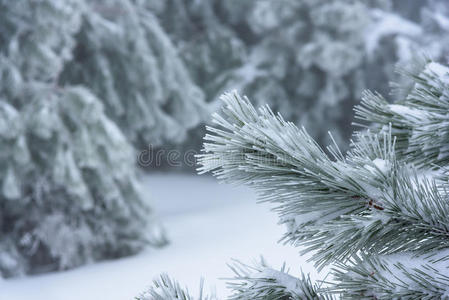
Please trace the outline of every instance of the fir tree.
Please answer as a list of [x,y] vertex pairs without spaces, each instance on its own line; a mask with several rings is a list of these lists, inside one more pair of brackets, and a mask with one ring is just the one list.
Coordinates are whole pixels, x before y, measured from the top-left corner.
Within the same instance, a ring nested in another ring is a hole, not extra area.
[[442,299],[449,297],[448,255],[449,247],[449,211],[446,168],[449,156],[448,150],[449,68],[430,61],[418,62],[405,72],[415,81],[406,97],[392,105],[377,93],[365,92],[361,104],[355,108],[358,124],[369,128],[355,133],[348,152],[344,155],[335,144],[323,149],[304,129],[284,120],[280,114],[274,114],[267,105],[256,110],[246,97],[242,98],[236,92],[223,95],[224,106],[221,113],[213,116],[214,127],[208,127],[209,133],[205,136],[204,154],[200,155],[200,173],[211,172],[221,181],[249,185],[258,191],[261,200],[274,203],[282,224],[286,225],[284,241],[300,248],[300,253],[311,253],[316,267],[332,266],[331,278],[317,285],[312,284],[306,275],[297,278],[270,268],[264,263],[254,268],[240,265],[233,267],[237,275],[230,285],[234,292],[230,299],[319,299],[337,297],[344,299]]
[[137,148],[145,148],[150,144],[157,147],[167,143],[180,144],[186,139],[187,131],[204,120],[208,111],[202,91],[195,85],[173,45],[153,14],[142,1],[120,0],[86,0],[86,8],[82,13],[82,24],[75,37],[76,46],[73,51],[73,59],[67,62],[62,71],[60,80],[62,84],[81,84],[91,89],[104,103],[106,113],[123,131]]
[[2,149],[0,159],[0,275],[5,277],[45,271],[67,269],[91,261],[134,254],[150,242],[159,243],[159,226],[155,221],[147,202],[136,179],[134,150],[118,127],[104,112],[102,101],[83,86],[59,85],[59,77],[66,62],[72,58],[72,50],[76,43],[74,36],[79,29],[84,8],[82,1],[6,1],[0,1],[0,145]]

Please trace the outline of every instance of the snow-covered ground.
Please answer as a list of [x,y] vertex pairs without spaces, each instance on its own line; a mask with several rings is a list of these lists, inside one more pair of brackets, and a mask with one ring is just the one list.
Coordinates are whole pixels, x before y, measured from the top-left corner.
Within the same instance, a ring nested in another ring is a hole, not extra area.
[[167,247],[160,249],[148,249],[136,256],[92,264],[68,271],[0,281],[0,300],[48,300],[131,299],[145,289],[159,273],[166,272],[195,294],[198,290],[200,278],[204,276],[206,289],[215,290],[219,296],[226,296],[229,292],[226,288],[225,280],[219,279],[232,277],[232,273],[226,265],[233,257],[248,263],[262,255],[273,267],[280,267],[285,260],[291,269],[290,274],[298,274],[301,267],[305,271],[313,271],[311,264],[305,262],[305,258],[298,255],[298,249],[276,243],[283,234],[283,228],[277,225],[277,218],[267,205],[256,204],[254,193],[246,188],[218,184],[216,180],[210,177],[181,174],[160,174],[148,174],[143,181],[153,199],[153,205],[159,213],[167,231],[171,242]]

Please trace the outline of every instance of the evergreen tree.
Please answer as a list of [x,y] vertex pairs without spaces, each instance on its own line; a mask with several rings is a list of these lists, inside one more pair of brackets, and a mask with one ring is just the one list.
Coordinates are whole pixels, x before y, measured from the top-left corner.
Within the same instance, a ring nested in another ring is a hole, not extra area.
[[76,44],[72,59],[65,64],[60,80],[64,84],[81,84],[90,88],[104,103],[106,113],[123,131],[128,138],[139,148],[145,148],[149,145],[158,146],[169,143],[178,144],[185,140],[188,130],[205,120],[208,109],[204,103],[203,93],[192,81],[189,74],[168,37],[150,10],[144,5],[145,1],[117,0],[86,0],[87,9],[83,10],[81,27],[75,38]]
[[155,244],[161,242],[159,230],[146,200],[136,179],[134,150],[118,127],[104,113],[102,102],[83,86],[62,86],[58,80],[66,62],[72,58],[72,50],[76,42],[74,36],[81,26],[82,13],[85,8],[83,1],[56,1],[52,0],[24,1],[0,0],[0,143],[1,147],[0,162],[1,173],[0,178],[0,275],[6,277],[29,273],[70,268],[90,261],[118,257],[135,253],[150,242]]
[[223,95],[224,106],[221,114],[214,114],[213,120],[216,126],[208,128],[209,134],[205,136],[204,154],[200,155],[200,173],[211,172],[221,181],[249,185],[258,191],[261,200],[274,203],[282,224],[287,227],[283,240],[301,248],[300,253],[311,253],[316,267],[332,266],[331,278],[319,285],[312,284],[306,275],[297,278],[270,268],[264,263],[255,267],[237,265],[234,269],[237,277],[230,285],[234,292],[230,299],[323,299],[338,296],[345,299],[446,299],[449,294],[449,224],[448,177],[446,171],[449,160],[449,117],[449,68],[431,61],[416,62],[405,72],[415,82],[405,98],[391,104],[378,93],[365,92],[360,105],[355,108],[356,118],[369,129],[356,132],[347,153],[343,154],[335,144],[323,150],[307,132],[284,120],[280,114],[274,114],[267,105],[256,110],[247,99],[234,92]]
[[[448,35],[433,26],[427,26],[419,13],[426,1],[407,3],[407,7],[388,0],[360,1],[347,0],[315,1],[306,0],[260,1],[256,0],[222,1],[169,0],[162,2],[153,0],[151,8],[160,18],[161,24],[170,35],[196,83],[202,88],[208,101],[213,101],[226,90],[235,89],[241,93],[251,95],[252,104],[266,103],[295,123],[306,125],[310,133],[321,145],[330,140],[326,132],[331,129],[338,144],[344,142],[350,135],[350,121],[347,114],[360,98],[362,91],[367,88],[384,93],[388,92],[390,80],[396,80],[393,67],[397,62],[408,63],[416,51],[423,52],[436,59],[444,59],[448,52],[443,50],[441,39]],[[415,10],[414,14],[404,13],[402,17],[396,14],[406,10],[410,6]],[[444,16],[443,10],[438,9],[439,15]]]

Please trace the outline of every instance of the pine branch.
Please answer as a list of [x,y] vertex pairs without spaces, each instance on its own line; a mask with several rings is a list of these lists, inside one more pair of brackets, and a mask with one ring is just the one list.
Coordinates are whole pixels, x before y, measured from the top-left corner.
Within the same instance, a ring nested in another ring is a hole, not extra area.
[[212,300],[216,299],[215,296],[209,296],[203,294],[203,280],[201,280],[200,285],[200,294],[197,298],[190,295],[187,289],[183,289],[178,282],[171,279],[169,277],[167,274],[162,274],[159,279],[153,280],[153,285],[147,291],[143,293],[139,296],[134,299],[139,300],[172,300],[176,299],[185,300]]
[[[298,129],[294,124],[284,121],[280,115],[274,115],[268,107],[260,108],[260,116],[249,102],[235,94],[225,94],[222,98],[226,105],[223,110],[224,117],[214,114],[214,122],[225,129],[207,127],[210,133],[205,136],[204,150],[205,154],[199,155],[200,173],[211,172],[219,179],[232,183],[243,183],[251,185],[259,191],[262,200],[278,202],[283,215],[298,214],[318,211],[326,211],[321,217],[332,219],[341,214],[362,211],[368,207],[368,193],[355,178],[355,168],[351,166],[352,162],[347,162],[337,147],[330,147],[331,159],[303,129]],[[369,140],[358,148],[359,153],[367,156],[359,159],[357,163],[369,164],[373,169],[378,169],[372,160],[378,157],[382,159],[395,159],[390,157],[394,154],[391,142],[385,149],[380,145],[371,146]],[[371,177],[373,173],[368,169],[364,172]],[[295,205],[289,205],[294,199]]]
[[378,254],[388,254],[406,251],[412,251],[423,256],[426,252],[449,248],[449,221],[447,217],[449,211],[448,196],[446,192],[439,189],[435,182],[427,178],[409,177],[413,170],[406,170],[398,171],[392,177],[390,189],[385,191],[378,197],[383,209],[372,209],[367,212],[357,215],[344,215],[337,219],[324,223],[318,223],[297,227],[294,233],[290,233],[290,237],[296,245],[305,246],[301,253],[314,252],[312,258],[318,266],[324,265],[330,262],[343,261],[360,251],[365,251]]
[[377,132],[386,131],[391,123],[392,133],[396,138],[396,150],[399,159],[411,162],[421,167],[427,167],[432,164],[443,166],[449,162],[449,116],[447,112],[449,108],[449,68],[433,62],[417,62],[413,70],[403,72],[415,82],[407,98],[394,104],[389,104],[381,95],[370,92],[365,92],[360,105],[355,108],[356,118],[366,123],[358,124],[366,128],[372,122],[371,128]]
[[283,299],[287,300],[314,299],[333,299],[332,296],[318,292],[318,286],[312,283],[309,276],[302,273],[300,279],[289,275],[285,269],[285,265],[278,271],[266,265],[265,261],[261,259],[260,263],[250,266],[237,261],[230,265],[235,274],[235,278],[228,282],[228,287],[235,292],[227,299],[232,300],[246,300],[250,299],[255,300],[279,300]]
[[449,296],[449,278],[448,274],[449,268],[447,261],[449,253],[447,250],[439,253],[428,253],[422,256],[416,256],[411,253],[405,253],[379,257],[366,255],[355,256],[350,264],[337,264],[338,268],[334,269],[333,274],[336,282],[326,291],[339,294],[345,299],[447,299]]
[[273,114],[267,106],[257,112],[248,101],[234,93],[224,95],[223,117],[215,113],[213,121],[224,129],[208,128],[210,133],[205,137],[204,154],[200,155],[200,172],[210,171],[221,180],[233,183],[246,183],[260,192],[262,200],[276,203],[281,220],[289,228],[283,239],[303,248],[302,253],[313,252],[312,258],[319,267],[338,261],[343,261],[360,251],[373,251],[386,254],[401,251],[413,251],[426,252],[429,248],[442,249],[448,247],[448,224],[444,214],[449,212],[446,194],[441,192],[436,184],[417,174],[413,167],[397,163],[394,150],[395,143],[390,133],[374,134],[367,132],[357,134],[349,153],[344,157],[336,146],[329,148],[331,158],[318,146],[305,130],[283,120],[281,116]]
[[[305,131],[286,121],[267,107],[256,110],[247,99],[235,94],[225,94],[222,98],[225,104],[221,115],[215,113],[214,122],[219,128],[209,127],[203,154],[199,156],[199,173],[210,172],[225,182],[251,185],[258,191],[262,201],[274,202],[282,222],[289,227],[283,239],[303,248],[302,253],[313,252],[312,259],[319,268],[331,263],[337,263],[334,281],[329,290],[349,298],[391,299],[404,297],[414,299],[447,297],[449,248],[449,195],[445,189],[449,178],[442,167],[446,164],[449,139],[449,93],[449,69],[429,62],[422,71],[411,75],[416,82],[406,99],[396,104],[388,104],[380,95],[366,92],[361,106],[357,108],[358,118],[375,123],[366,131],[356,133],[349,152],[344,156],[335,144],[324,151]],[[242,296],[259,290],[261,295],[281,293],[282,285],[273,287],[266,283],[259,285],[257,280],[247,272],[238,278],[245,279],[240,284]],[[417,262],[411,265],[407,259]]]

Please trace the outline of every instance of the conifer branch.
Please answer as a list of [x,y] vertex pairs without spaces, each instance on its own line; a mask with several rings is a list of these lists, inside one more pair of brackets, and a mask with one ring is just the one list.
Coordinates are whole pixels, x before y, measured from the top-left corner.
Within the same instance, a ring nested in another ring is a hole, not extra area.
[[280,271],[270,268],[262,258],[261,261],[253,266],[250,266],[237,261],[230,265],[231,268],[236,275],[227,285],[235,292],[227,299],[232,300],[245,300],[249,299],[258,300],[264,300],[287,299],[291,300],[310,299],[333,299],[333,297],[325,293],[319,293],[319,289],[317,285],[312,283],[309,276],[301,272],[301,277],[297,278],[288,274],[284,263]]
[[366,254],[362,254],[354,257],[350,263],[338,264],[333,272],[335,284],[329,286],[328,292],[340,294],[343,299],[446,299],[449,295],[449,285],[448,266],[447,261],[448,251],[444,251],[440,253],[432,252],[422,256],[416,256],[411,253],[407,253],[385,256],[371,256]]
[[193,297],[187,289],[183,289],[178,282],[171,279],[169,277],[167,274],[161,274],[159,278],[153,281],[153,285],[146,291],[139,296],[134,299],[139,300],[172,300],[176,299],[185,300],[216,300],[215,295],[204,295],[203,280],[200,281],[200,289],[198,297]]
[[367,91],[363,95],[361,104],[355,108],[355,118],[362,121],[361,125],[365,127],[370,126],[373,131],[380,132],[385,131],[391,125],[393,135],[397,138],[396,149],[398,158],[421,167],[427,167],[433,164],[440,166],[446,165],[449,161],[449,116],[447,112],[449,108],[449,68],[430,61],[417,62],[413,70],[403,72],[414,81],[413,87],[406,98],[393,104],[388,103],[381,95]]
[[[246,183],[260,191],[262,200],[275,202],[282,222],[289,227],[283,239],[303,248],[302,253],[314,252],[312,259],[320,267],[335,261],[344,261],[359,251],[374,251],[387,254],[402,251],[425,251],[431,247],[448,248],[448,229],[444,213],[449,212],[449,207],[437,185],[417,175],[413,167],[396,162],[394,149],[395,142],[390,133],[375,134],[368,131],[357,135],[348,154],[344,157],[336,146],[329,148],[330,156],[325,153],[305,131],[282,119],[281,115],[274,115],[268,107],[263,107],[257,112],[248,101],[234,93],[223,95],[224,105],[223,116],[216,114],[213,121],[224,129],[209,127],[204,148],[205,154],[200,155],[200,172],[210,171],[220,179],[232,183]],[[422,208],[419,203],[427,203]]]
[[[261,200],[275,203],[281,220],[289,228],[283,239],[302,248],[301,253],[313,252],[312,259],[319,268],[332,263],[337,265],[329,291],[351,298],[363,298],[386,299],[393,297],[412,296],[416,298],[446,295],[447,278],[444,272],[448,266],[448,256],[442,254],[449,250],[449,196],[446,191],[447,174],[434,163],[444,161],[440,153],[427,152],[424,159],[419,159],[416,148],[418,133],[424,131],[423,123],[436,106],[426,112],[409,114],[407,109],[419,110],[419,102],[414,95],[419,86],[417,82],[407,101],[415,97],[416,108],[401,108],[402,118],[395,118],[391,111],[399,109],[394,107],[387,116],[381,113],[389,104],[378,95],[371,93],[359,110],[359,115],[376,116],[375,111],[379,111],[378,116],[371,121],[379,121],[368,130],[356,133],[347,154],[343,155],[336,145],[328,147],[326,152],[303,130],[275,115],[267,106],[257,110],[244,98],[235,93],[225,94],[221,99],[226,103],[221,114],[214,114],[214,122],[220,128],[208,127],[209,134],[205,136],[204,153],[199,156],[200,173],[211,172],[222,181],[252,186],[259,192]],[[440,69],[438,80],[433,77],[433,85],[424,85],[424,90],[430,91],[435,103],[442,99],[448,88],[440,78],[446,74]],[[380,277],[373,282],[363,282],[363,277],[381,274],[382,270],[392,271],[395,281]],[[256,286],[263,293],[281,293],[281,289],[272,289],[269,280]],[[423,262],[415,266],[405,265],[402,258],[421,257]],[[237,278],[246,279],[244,287],[256,281],[246,274]],[[424,287],[432,277],[438,278],[427,291]],[[444,133],[445,128],[432,128],[439,134]],[[443,147],[445,137],[441,137],[437,147]],[[438,126],[444,127],[446,123],[442,121]],[[363,274],[359,278],[353,274]],[[243,288],[243,295],[248,292]]]

